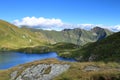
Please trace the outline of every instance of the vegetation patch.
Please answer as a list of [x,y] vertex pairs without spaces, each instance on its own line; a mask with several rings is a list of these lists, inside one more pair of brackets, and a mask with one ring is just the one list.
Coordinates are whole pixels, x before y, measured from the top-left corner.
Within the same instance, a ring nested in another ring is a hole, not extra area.
[[44,74],[49,74],[51,71],[51,66],[49,66],[49,67],[45,69]]

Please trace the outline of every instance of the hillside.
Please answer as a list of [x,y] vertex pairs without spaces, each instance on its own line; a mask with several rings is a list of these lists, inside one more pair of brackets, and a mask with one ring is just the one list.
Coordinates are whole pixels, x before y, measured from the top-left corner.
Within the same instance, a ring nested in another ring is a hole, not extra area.
[[49,31],[47,30],[35,29],[24,27],[25,28],[32,31],[32,32],[39,33],[39,32],[43,34],[43,35],[47,37],[48,42],[51,44],[52,42],[52,44],[60,42],[64,42],[71,43],[79,45],[82,45],[80,46],[87,44],[85,43],[94,42],[96,41],[104,38],[114,33],[110,31],[109,30],[98,27],[96,27],[89,31],[78,28],[72,29],[65,29],[61,31],[53,31],[55,30]]
[[93,43],[86,45],[79,49],[72,51],[70,55],[72,55],[69,57],[73,57],[80,61],[104,61],[108,62],[109,61],[113,61],[120,62],[119,60],[120,56],[120,32],[114,34],[110,36],[109,36],[106,38],[101,40],[94,43]]
[[2,20],[0,20],[0,50],[4,50],[13,48],[17,48],[30,46],[43,45],[47,42],[44,40],[46,40],[44,36],[43,37],[41,33],[39,33],[39,37],[37,34],[35,34],[32,32],[28,30],[19,28],[14,25]]

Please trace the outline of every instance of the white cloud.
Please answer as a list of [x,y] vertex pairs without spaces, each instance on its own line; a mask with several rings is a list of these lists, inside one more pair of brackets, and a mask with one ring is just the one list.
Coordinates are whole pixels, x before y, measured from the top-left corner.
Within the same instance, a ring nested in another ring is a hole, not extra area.
[[52,18],[52,19],[45,18],[41,17],[40,18],[32,17],[26,17],[21,20],[14,20],[13,24],[17,25],[18,26],[27,25],[25,26],[34,27],[32,28],[37,27],[41,27],[39,26],[46,27],[58,26],[62,26],[63,24],[61,20],[59,19]]
[[78,24],[74,25],[72,24],[68,24],[61,21],[63,20],[59,19],[51,18],[52,19],[41,17],[38,18],[34,17],[25,17],[20,20],[14,20],[13,23],[14,24],[18,26],[20,26],[25,25],[30,27],[31,28],[37,28],[49,30],[61,30],[67,28],[71,29],[75,28],[79,28],[87,30],[89,30],[96,26],[100,26],[100,27],[108,29],[114,31],[120,31],[120,25],[111,26],[107,26],[100,24],[95,25],[97,24]]
[[112,30],[116,31],[120,31],[120,25],[115,25],[117,26],[112,27]]
[[97,25],[91,24],[77,24],[78,27],[86,30],[89,30],[96,26]]

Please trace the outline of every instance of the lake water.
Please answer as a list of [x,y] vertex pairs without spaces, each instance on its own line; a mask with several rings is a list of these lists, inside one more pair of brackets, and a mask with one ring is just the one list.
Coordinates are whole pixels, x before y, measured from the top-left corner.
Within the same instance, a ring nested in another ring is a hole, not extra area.
[[76,62],[75,61],[74,59],[69,59],[63,58],[58,56],[57,53],[53,52],[46,53],[42,54],[29,54],[17,52],[0,52],[0,69],[7,69],[17,65],[22,64],[29,62],[31,62],[37,60],[41,60],[51,58],[55,58],[59,60],[72,62]]

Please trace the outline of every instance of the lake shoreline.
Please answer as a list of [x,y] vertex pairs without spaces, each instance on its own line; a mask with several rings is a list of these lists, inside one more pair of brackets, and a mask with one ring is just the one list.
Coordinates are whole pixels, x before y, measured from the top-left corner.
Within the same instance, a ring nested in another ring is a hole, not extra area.
[[[65,58],[61,57],[55,52],[51,52],[41,53],[37,53],[31,54],[27,53],[15,52],[10,52],[6,51],[8,52],[2,52],[2,54],[0,54],[0,70],[5,69],[7,69],[13,67],[17,65],[26,63],[35,61],[36,60],[42,60],[52,58],[59,59],[57,60],[64,61],[75,62],[77,61],[71,58]],[[4,64],[5,66],[6,67],[3,66]],[[2,61],[3,59],[3,63]]]

